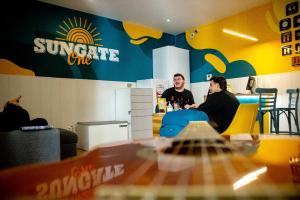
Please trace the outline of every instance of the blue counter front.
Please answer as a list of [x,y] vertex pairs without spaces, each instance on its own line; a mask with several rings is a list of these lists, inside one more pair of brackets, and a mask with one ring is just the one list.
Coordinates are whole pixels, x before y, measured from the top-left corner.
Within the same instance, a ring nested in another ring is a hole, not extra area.
[[257,95],[236,95],[236,97],[239,101],[241,104],[249,104],[258,103],[259,101],[259,96]]
[[[259,95],[252,94],[246,95],[241,95],[237,94],[235,95],[241,104],[248,104],[259,103]],[[267,114],[265,114],[263,118],[264,128],[264,133],[270,133],[270,116],[268,112]],[[254,133],[259,133],[259,125],[258,121],[257,121],[254,127]]]

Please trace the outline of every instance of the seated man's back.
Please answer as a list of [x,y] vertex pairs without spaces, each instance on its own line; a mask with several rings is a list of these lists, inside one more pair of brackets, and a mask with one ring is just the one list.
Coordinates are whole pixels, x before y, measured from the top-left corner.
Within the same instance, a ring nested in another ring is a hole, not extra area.
[[237,98],[231,93],[227,91],[227,86],[226,79],[223,77],[212,77],[210,80],[210,90],[211,94],[208,96],[206,101],[197,108],[198,110],[203,111],[209,116],[212,126],[220,133],[224,132],[229,126],[234,117],[239,105],[239,102]]
[[214,128],[220,133],[224,132],[229,126],[234,117],[239,105],[239,102],[235,96],[231,93],[227,91],[222,91],[220,92],[216,92],[208,96],[208,97],[205,103],[201,104],[197,109],[201,111],[204,111],[209,116],[210,120],[211,121],[216,123],[218,125]]

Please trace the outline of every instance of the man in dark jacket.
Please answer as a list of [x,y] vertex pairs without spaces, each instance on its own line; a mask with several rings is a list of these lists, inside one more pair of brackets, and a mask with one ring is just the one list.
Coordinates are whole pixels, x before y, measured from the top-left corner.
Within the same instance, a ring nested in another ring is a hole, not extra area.
[[220,77],[215,76],[210,79],[210,86],[209,91],[210,95],[209,95],[204,103],[200,104],[197,110],[205,112],[209,117],[211,125],[220,133],[224,132],[229,126],[234,117],[239,105],[239,102],[237,98],[231,93],[227,91],[227,83],[225,78],[220,76]]

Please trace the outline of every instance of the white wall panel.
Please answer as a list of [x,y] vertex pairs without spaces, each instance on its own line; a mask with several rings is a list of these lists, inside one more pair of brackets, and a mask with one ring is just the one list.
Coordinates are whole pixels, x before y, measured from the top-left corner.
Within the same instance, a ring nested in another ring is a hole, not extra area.
[[185,87],[186,89],[190,89],[190,72],[189,51],[186,49],[184,49],[172,46],[164,46],[166,47],[156,48],[158,49],[153,49],[153,79],[164,79],[169,80],[169,87],[173,87],[173,75],[177,73],[180,73],[184,75],[186,84]]
[[[29,112],[31,119],[39,117],[47,119],[49,123],[56,127],[69,128],[80,121],[104,121],[115,120],[115,89],[127,87],[128,82],[101,81],[93,80],[71,79],[60,78],[38,77],[19,76],[11,75],[0,75],[0,105],[2,108],[7,100],[22,95],[21,101],[21,105]],[[136,83],[131,83],[134,88]]]

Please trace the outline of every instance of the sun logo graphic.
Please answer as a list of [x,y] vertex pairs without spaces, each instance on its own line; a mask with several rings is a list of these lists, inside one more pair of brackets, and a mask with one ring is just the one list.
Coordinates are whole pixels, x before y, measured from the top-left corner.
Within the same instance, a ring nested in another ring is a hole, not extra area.
[[58,37],[55,39],[79,43],[81,43],[98,46],[104,46],[100,44],[96,44],[96,42],[102,40],[101,38],[96,38],[101,34],[95,30],[98,28],[94,27],[93,26],[92,22],[87,23],[87,19],[85,19],[83,23],[81,17],[77,20],[75,16],[73,22],[69,17],[68,20],[69,21],[63,20],[63,25],[59,25],[59,30],[55,32],[58,33],[58,34],[63,37]]
[[101,44],[102,38],[100,38],[100,32],[97,31],[97,27],[87,20],[80,17],[78,18],[74,17],[63,20],[56,31],[57,36],[54,40],[50,39],[42,38],[34,38],[34,49],[35,53],[48,53],[54,55],[67,56],[67,63],[70,65],[90,65],[93,60],[104,61],[119,62],[119,50],[107,48],[103,47],[103,44]]

